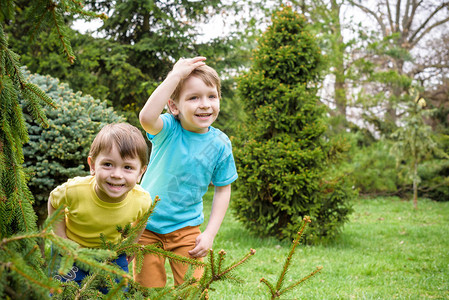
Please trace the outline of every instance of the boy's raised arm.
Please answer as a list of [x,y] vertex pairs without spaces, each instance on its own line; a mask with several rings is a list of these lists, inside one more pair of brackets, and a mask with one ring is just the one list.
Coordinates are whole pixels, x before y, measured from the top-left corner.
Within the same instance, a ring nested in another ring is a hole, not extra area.
[[204,64],[205,57],[194,57],[196,58],[186,59],[181,58],[174,66],[171,72],[167,76],[165,80],[161,83],[151,95],[140,112],[139,117],[140,122],[144,130],[150,134],[154,135],[160,132],[163,127],[163,123],[160,117],[161,114],[172,94],[181,80],[186,77],[196,68]]

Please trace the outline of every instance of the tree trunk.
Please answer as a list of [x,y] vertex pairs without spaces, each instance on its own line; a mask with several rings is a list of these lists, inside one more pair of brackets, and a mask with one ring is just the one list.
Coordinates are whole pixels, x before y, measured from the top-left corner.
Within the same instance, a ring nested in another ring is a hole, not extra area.
[[418,191],[418,178],[417,174],[418,164],[416,160],[415,161],[414,166],[413,183],[413,201],[414,209],[418,209],[417,205]]
[[335,21],[334,26],[332,26],[332,32],[334,36],[333,46],[332,47],[335,55],[334,62],[334,69],[335,81],[334,86],[336,107],[337,109],[337,114],[342,116],[346,119],[347,98],[346,93],[345,72],[344,57],[345,45],[343,40],[343,36],[341,32],[340,15],[341,6],[335,1],[331,1],[331,9],[332,19]]

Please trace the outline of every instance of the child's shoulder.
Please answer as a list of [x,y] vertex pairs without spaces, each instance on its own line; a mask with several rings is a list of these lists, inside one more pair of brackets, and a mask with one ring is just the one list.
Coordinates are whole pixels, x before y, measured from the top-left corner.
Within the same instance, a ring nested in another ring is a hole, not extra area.
[[210,134],[212,138],[213,138],[215,142],[220,143],[227,145],[231,145],[231,142],[229,138],[226,133],[225,133],[219,129],[212,126],[210,126]]
[[69,199],[73,199],[72,196],[75,195],[88,195],[93,189],[92,184],[93,186],[95,178],[92,176],[86,176],[84,177],[76,177],[68,179],[65,183],[61,184],[55,188],[51,191],[50,195],[52,199],[61,199],[65,198]]
[[134,192],[138,194],[144,195],[149,194],[148,191],[145,190],[141,185],[137,184],[136,184],[132,190]]
[[68,179],[66,182],[58,186],[56,189],[61,188],[69,188],[87,186],[91,185],[95,179],[95,177],[90,175],[88,176],[79,176]]
[[152,201],[149,192],[147,191],[138,184],[136,184],[130,193],[132,193],[128,196],[131,196],[133,200],[137,200],[141,205],[150,207]]

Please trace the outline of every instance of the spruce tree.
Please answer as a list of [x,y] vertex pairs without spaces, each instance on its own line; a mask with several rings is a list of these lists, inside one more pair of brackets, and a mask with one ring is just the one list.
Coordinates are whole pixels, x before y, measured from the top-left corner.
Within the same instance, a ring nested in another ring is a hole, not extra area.
[[325,171],[329,168],[330,143],[325,141],[324,106],[319,104],[319,99],[317,95],[323,58],[315,37],[310,34],[305,17],[285,6],[272,15],[272,23],[263,34],[253,55],[253,64],[249,71],[240,78],[238,88],[248,116],[247,122],[240,127],[238,135],[234,140],[234,150],[239,176],[237,183],[238,194],[233,201],[233,210],[240,221],[258,235],[274,235],[280,239],[293,238],[299,227],[304,216],[309,215],[313,221],[306,238],[309,242],[335,236],[351,210],[346,200],[354,195],[342,179],[329,179]]

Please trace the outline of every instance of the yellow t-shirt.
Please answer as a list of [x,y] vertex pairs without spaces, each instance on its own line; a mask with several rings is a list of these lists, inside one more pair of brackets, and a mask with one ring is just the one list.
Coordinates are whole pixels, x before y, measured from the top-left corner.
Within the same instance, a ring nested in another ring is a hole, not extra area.
[[59,186],[52,191],[50,195],[50,200],[53,207],[57,208],[61,205],[65,204],[67,206],[65,219],[67,237],[84,247],[97,248],[101,246],[100,233],[103,233],[108,241],[115,243],[119,241],[120,235],[117,231],[117,224],[123,227],[127,224],[132,223],[141,218],[144,213],[149,209],[152,201],[149,193],[138,185],[128,192],[127,197],[119,203],[111,203],[105,202],[99,199],[95,192],[95,185],[96,181],[94,176],[88,176],[86,177],[77,177],[70,179],[65,183]]

